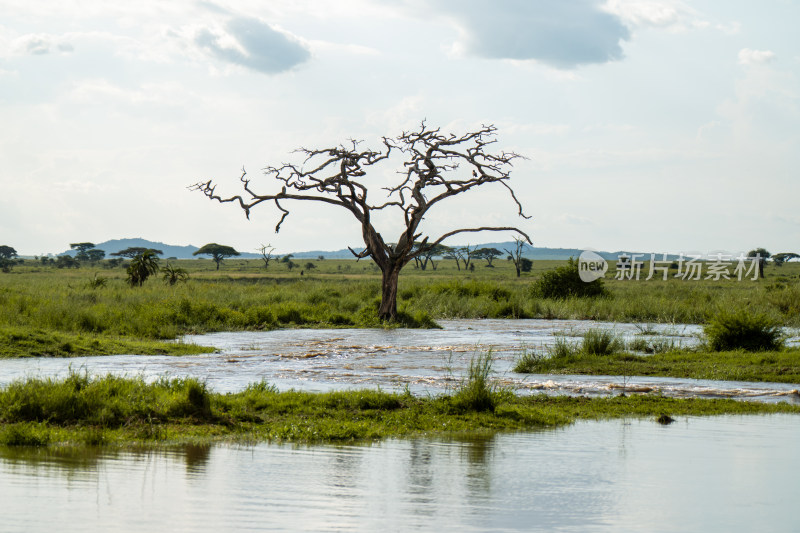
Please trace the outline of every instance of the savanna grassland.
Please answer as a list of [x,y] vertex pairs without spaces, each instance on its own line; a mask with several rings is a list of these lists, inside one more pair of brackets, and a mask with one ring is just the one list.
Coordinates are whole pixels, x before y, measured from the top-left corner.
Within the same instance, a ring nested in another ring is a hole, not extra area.
[[[119,353],[164,354],[180,355],[203,352],[204,348],[172,341],[184,334],[229,330],[259,330],[290,327],[384,327],[375,317],[380,293],[380,274],[371,262],[348,260],[299,260],[294,268],[273,260],[266,270],[260,260],[226,260],[219,271],[211,260],[170,261],[190,274],[188,281],[169,286],[156,273],[139,288],[126,284],[124,268],[104,269],[103,262],[75,269],[58,269],[29,261],[0,276],[0,357],[101,355]],[[767,268],[767,278],[756,281],[606,280],[607,296],[594,298],[541,298],[533,289],[536,280],[545,272],[564,264],[558,261],[535,261],[532,271],[517,278],[511,261],[494,260],[495,268],[485,268],[485,261],[476,262],[474,270],[456,269],[453,260],[443,260],[423,271],[408,265],[401,276],[398,297],[401,327],[436,327],[435,320],[454,318],[555,318],[658,323],[704,323],[724,309],[741,309],[768,317],[782,325],[800,327],[800,263]]]
[[[580,343],[561,339],[550,353],[522,353],[517,371],[658,375],[800,383],[800,350],[780,346],[780,326],[800,327],[800,263],[767,268],[767,278],[756,281],[606,280],[604,296],[593,297],[542,298],[538,281],[565,262],[539,261],[518,279],[511,262],[496,260],[494,269],[476,261],[474,270],[457,269],[453,261],[438,261],[436,270],[407,267],[399,282],[399,324],[385,325],[376,319],[381,275],[370,262],[347,260],[300,260],[293,268],[274,260],[266,270],[260,260],[226,260],[219,271],[209,260],[170,261],[188,272],[189,280],[170,285],[155,274],[139,288],[128,285],[124,268],[105,268],[102,263],[76,269],[58,269],[29,261],[0,276],[0,357],[74,356],[127,353],[189,355],[210,349],[174,341],[184,334],[229,330],[256,330],[299,327],[437,327],[436,320],[454,318],[559,318],[650,323],[705,323],[710,337],[701,349],[685,350],[643,341],[628,347],[609,332],[595,331]],[[484,432],[558,426],[583,418],[650,416],[669,422],[670,415],[789,412],[800,412],[800,407],[784,404],[770,405],[726,400],[674,399],[651,395],[593,399],[579,398],[519,397],[492,384],[490,354],[480,354],[458,388],[449,395],[423,398],[379,391],[351,391],[320,394],[278,390],[266,383],[255,383],[239,393],[217,394],[195,379],[163,380],[148,384],[140,378],[72,374],[64,380],[29,378],[0,389],[0,444],[16,445],[144,443],[271,440],[301,442],[357,440],[451,432]],[[740,343],[744,326],[753,326],[776,343],[765,350],[732,348],[724,342]]]

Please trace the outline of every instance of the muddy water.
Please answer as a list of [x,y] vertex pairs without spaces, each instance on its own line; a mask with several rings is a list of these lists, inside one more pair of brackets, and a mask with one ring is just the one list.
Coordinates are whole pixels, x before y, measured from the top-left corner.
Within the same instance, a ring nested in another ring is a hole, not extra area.
[[313,391],[322,391],[345,388],[381,388],[385,390],[402,390],[407,387],[414,393],[437,393],[451,390],[466,373],[471,358],[482,350],[491,348],[495,357],[495,376],[501,383],[523,393],[577,394],[594,396],[634,392],[656,392],[675,397],[727,397],[765,401],[800,402],[795,385],[704,381],[666,378],[529,375],[515,373],[511,370],[522,349],[541,350],[554,343],[558,335],[572,337],[577,342],[589,328],[611,329],[626,340],[639,336],[647,329],[651,339],[663,339],[678,345],[690,346],[699,343],[697,326],[643,325],[561,320],[458,320],[441,322],[443,330],[321,329],[280,330],[264,332],[232,332],[186,337],[184,341],[217,347],[218,353],[192,357],[110,356],[67,359],[0,360],[0,384],[31,375],[65,375],[70,369],[85,369],[94,374],[117,374],[142,375],[149,379],[162,376],[192,376],[207,380],[211,388],[220,392],[236,391],[255,381],[266,380],[282,389],[295,388]]
[[391,440],[367,445],[298,447],[279,445],[192,447],[164,451],[130,452],[65,449],[0,449],[0,532],[29,532],[278,531],[698,531],[799,531],[797,511],[800,416],[776,416],[687,418],[665,427],[645,420],[579,423],[557,430],[497,435],[479,440]]

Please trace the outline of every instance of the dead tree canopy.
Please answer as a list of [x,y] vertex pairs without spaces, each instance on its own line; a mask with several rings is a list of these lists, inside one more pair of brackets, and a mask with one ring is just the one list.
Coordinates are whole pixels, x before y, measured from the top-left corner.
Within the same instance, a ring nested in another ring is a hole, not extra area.
[[[272,202],[281,215],[275,228],[277,233],[290,213],[289,207],[293,201],[323,202],[343,208],[350,212],[360,224],[365,248],[361,253],[350,250],[358,258],[371,258],[383,273],[382,298],[378,314],[382,320],[394,320],[397,316],[396,301],[399,271],[408,263],[450,237],[463,233],[486,231],[514,231],[530,243],[529,236],[515,226],[459,227],[434,237],[423,234],[419,227],[430,209],[442,201],[485,185],[494,184],[505,188],[513,203],[517,215],[526,218],[522,206],[508,182],[513,161],[521,156],[513,152],[492,152],[488,149],[496,142],[496,126],[489,125],[461,135],[442,133],[439,128],[429,128],[423,121],[418,129],[404,132],[396,138],[383,137],[381,150],[360,149],[360,142],[353,140],[335,147],[322,149],[298,149],[305,158],[301,164],[286,163],[265,168],[264,173],[279,190],[267,193],[256,187],[243,169],[240,179],[245,193],[226,197],[217,194],[214,181],[199,182],[190,187],[221,203],[231,202],[239,205],[248,217],[253,208],[265,202]],[[381,196],[377,201],[371,199],[366,177],[372,167],[397,154],[404,158],[397,185],[373,192],[373,196]],[[395,240],[386,241],[373,225],[372,215],[376,212],[390,209],[399,210],[405,228]]]

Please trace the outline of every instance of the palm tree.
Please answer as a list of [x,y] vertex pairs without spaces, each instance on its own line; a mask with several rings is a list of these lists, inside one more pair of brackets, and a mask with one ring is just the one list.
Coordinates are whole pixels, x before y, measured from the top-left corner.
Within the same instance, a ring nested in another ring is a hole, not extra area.
[[150,275],[157,273],[159,269],[158,264],[158,258],[153,250],[146,250],[133,258],[127,269],[127,281],[132,287],[137,286],[142,286],[143,284]]

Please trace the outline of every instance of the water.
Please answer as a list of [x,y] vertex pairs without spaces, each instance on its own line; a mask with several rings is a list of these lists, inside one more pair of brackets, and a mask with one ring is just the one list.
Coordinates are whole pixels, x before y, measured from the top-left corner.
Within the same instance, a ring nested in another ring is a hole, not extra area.
[[484,439],[428,439],[392,440],[357,446],[301,446],[277,445],[192,447],[159,451],[106,451],[79,449],[0,449],[0,531],[13,532],[290,531],[671,531],[799,531],[800,521],[796,509],[800,460],[795,444],[800,438],[800,416],[776,416],[687,418],[665,427],[650,420],[583,422],[557,430],[500,434]]
[[[84,369],[94,374],[142,375],[148,379],[166,376],[203,378],[214,391],[223,392],[242,390],[249,383],[265,380],[281,389],[295,388],[312,391],[324,391],[348,388],[376,388],[398,391],[407,388],[417,394],[445,392],[452,389],[465,374],[471,358],[481,350],[493,348],[497,380],[521,394],[538,393],[598,396],[617,394],[624,388],[627,392],[658,393],[674,397],[733,398],[747,400],[800,402],[796,385],[693,380],[669,378],[518,374],[510,371],[522,349],[541,350],[554,343],[558,335],[574,336],[576,343],[585,331],[592,328],[612,329],[627,341],[641,333],[642,325],[562,320],[458,320],[441,322],[443,330],[326,329],[300,329],[259,332],[229,332],[185,337],[184,341],[213,346],[219,353],[187,357],[129,355],[56,359],[0,359],[0,385],[29,376],[65,376],[71,369]],[[646,329],[654,330],[659,338],[690,347],[698,342],[699,326],[649,325]]]

